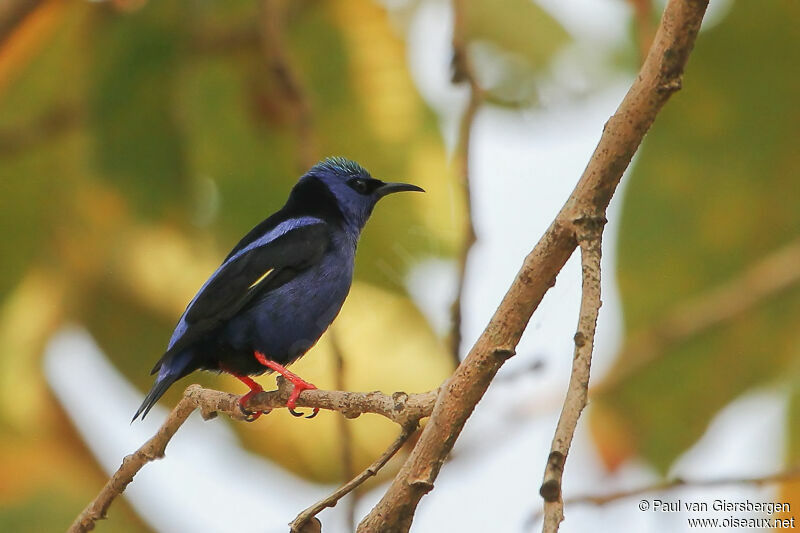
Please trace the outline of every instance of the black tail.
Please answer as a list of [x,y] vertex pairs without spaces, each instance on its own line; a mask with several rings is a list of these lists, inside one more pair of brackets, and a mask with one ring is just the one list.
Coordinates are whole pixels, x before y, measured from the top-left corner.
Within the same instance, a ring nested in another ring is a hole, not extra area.
[[137,419],[141,413],[141,419],[143,420],[150,410],[172,384],[192,371],[197,368],[196,365],[189,365],[193,358],[192,351],[185,351],[176,353],[168,351],[159,361],[152,372],[158,371],[158,375],[156,381],[131,420],[131,423]]
[[131,423],[136,420],[141,413],[141,419],[143,420],[150,410],[171,385],[176,381],[177,376],[168,375],[163,377],[159,376],[159,377],[145,398],[133,417]]

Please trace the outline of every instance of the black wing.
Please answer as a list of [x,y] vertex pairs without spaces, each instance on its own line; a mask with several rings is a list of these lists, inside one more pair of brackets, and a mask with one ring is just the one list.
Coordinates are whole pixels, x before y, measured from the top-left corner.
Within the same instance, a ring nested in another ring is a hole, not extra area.
[[155,373],[170,355],[179,352],[223,324],[237,313],[256,296],[272,290],[288,282],[300,272],[319,262],[330,244],[330,234],[325,224],[317,223],[293,229],[271,241],[226,261],[223,266],[194,299],[181,318],[187,328],[158,362],[151,373]]

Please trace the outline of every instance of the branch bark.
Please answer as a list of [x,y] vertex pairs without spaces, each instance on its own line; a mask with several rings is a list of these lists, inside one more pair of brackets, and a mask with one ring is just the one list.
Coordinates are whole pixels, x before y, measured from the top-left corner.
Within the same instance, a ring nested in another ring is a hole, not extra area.
[[[221,413],[235,420],[244,421],[246,417],[240,408],[238,395],[203,388],[198,385],[190,385],[186,390],[182,399],[171,412],[156,434],[135,452],[124,459],[122,464],[94,499],[78,516],[70,527],[67,533],[82,533],[93,530],[96,521],[105,518],[111,504],[125,489],[135,476],[147,463],[163,457],[166,447],[176,432],[194,410],[199,409],[204,419],[209,420]],[[357,393],[314,389],[304,391],[296,402],[299,407],[317,407],[341,412],[346,418],[354,418],[365,413],[379,414],[399,424],[404,430],[401,436],[416,429],[421,419],[430,415],[438,390],[414,394],[396,392],[390,396],[379,392]],[[254,411],[268,411],[272,409],[285,407],[293,386],[281,376],[277,378],[278,390],[257,393],[249,403],[248,408]],[[344,487],[356,487],[372,474],[363,473]],[[374,464],[364,472],[376,471],[397,452],[394,451],[378,466]],[[385,457],[385,453],[376,463]]]
[[451,450],[466,421],[504,361],[511,356],[533,312],[578,243],[578,220],[604,220],[605,211],[625,169],[657,114],[672,94],[680,89],[683,70],[696,38],[708,0],[669,0],[652,47],[636,79],[616,112],[607,122],[598,145],[574,191],[545,234],[526,258],[518,274],[483,333],[451,378],[444,384],[430,419],[417,444],[384,496],[359,525],[358,532],[404,532],[409,530],[417,506],[422,497],[430,491],[445,459]]
[[582,262],[582,293],[578,329],[574,337],[575,346],[572,369],[567,392],[551,446],[540,491],[544,501],[544,512],[543,533],[553,533],[557,531],[563,518],[563,506],[561,485],[564,468],[579,417],[587,403],[591,361],[593,352],[596,324],[601,304],[601,247],[603,226],[606,219],[598,220],[587,219],[583,221],[586,231],[578,236]]

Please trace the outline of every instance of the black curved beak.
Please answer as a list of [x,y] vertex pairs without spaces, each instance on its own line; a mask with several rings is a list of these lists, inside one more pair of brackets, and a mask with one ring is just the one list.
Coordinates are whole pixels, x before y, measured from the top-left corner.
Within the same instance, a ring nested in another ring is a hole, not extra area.
[[415,185],[404,183],[386,183],[376,189],[376,193],[380,199],[381,198],[389,194],[406,191],[426,192],[422,188]]

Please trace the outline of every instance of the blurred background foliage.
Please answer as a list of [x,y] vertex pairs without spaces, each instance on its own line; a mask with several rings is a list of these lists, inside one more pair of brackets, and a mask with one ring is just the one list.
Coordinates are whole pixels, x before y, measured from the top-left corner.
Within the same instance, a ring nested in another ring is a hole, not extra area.
[[[779,52],[797,49],[800,40],[792,22],[800,15],[798,3],[772,2],[758,6],[748,2],[734,2],[722,23],[707,30],[699,39],[685,72],[685,88],[663,110],[641,148],[626,190],[620,228],[618,280],[623,302],[626,341],[612,371],[596,388],[591,413],[593,431],[606,464],[613,467],[637,453],[665,473],[676,458],[702,436],[713,416],[742,393],[760,388],[790,391],[796,398],[800,389],[800,344],[796,341],[800,318],[800,112],[795,100],[800,91],[800,72],[796,67],[796,54]],[[800,412],[790,408],[787,463],[795,465],[800,458]],[[784,501],[800,502],[798,485],[786,484]]]
[[[40,372],[41,351],[49,335],[66,322],[85,324],[116,366],[144,392],[151,384],[147,371],[161,352],[183,307],[237,239],[282,203],[296,178],[320,157],[339,153],[358,160],[380,178],[415,182],[429,191],[424,197],[388,202],[377,210],[359,248],[354,289],[332,335],[326,335],[296,370],[323,388],[341,385],[356,390],[430,390],[452,371],[452,358],[404,291],[404,274],[424,257],[450,257],[460,248],[464,202],[434,114],[419,97],[409,73],[399,9],[393,22],[384,6],[368,0],[341,2],[238,1],[100,2],[46,0],[12,2],[0,7],[0,229],[2,321],[0,325],[0,421],[4,487],[0,487],[0,530],[59,530],[93,495],[104,477],[50,394]],[[342,480],[341,437],[334,414],[322,413],[314,424],[302,424],[278,411],[255,425],[235,424],[245,446],[315,480]],[[541,69],[566,36],[562,29],[533,4],[517,1],[526,15],[512,33],[502,26],[512,12],[495,13],[486,1],[472,1],[473,8],[491,16],[470,20],[470,35],[498,45],[503,54],[518,54],[526,70]],[[350,421],[352,468],[364,468],[394,437],[394,426],[374,416]],[[192,376],[203,384],[236,391],[242,386],[225,376]],[[524,34],[537,23],[545,32],[534,47]],[[162,403],[173,405],[182,389],[175,386]],[[343,358],[343,374],[337,375],[337,353]],[[145,528],[131,517],[132,530]]]
[[[186,303],[239,237],[282,204],[295,179],[320,157],[339,153],[362,162],[377,177],[420,184],[428,194],[394,199],[378,208],[360,244],[354,288],[334,328],[295,369],[320,387],[420,391],[435,387],[452,371],[452,357],[405,292],[404,276],[415,263],[427,257],[453,257],[461,245],[464,221],[462,192],[435,113],[420,98],[409,72],[403,30],[412,12],[427,0],[379,3],[374,1],[202,0],[85,2],[81,0],[5,0],[0,8],[0,360],[0,530],[62,530],[106,479],[48,390],[40,368],[42,349],[50,334],[67,322],[84,324],[120,371],[144,392],[152,383],[148,374]],[[664,470],[699,438],[718,409],[752,387],[785,386],[799,399],[797,324],[800,316],[796,253],[800,236],[798,122],[799,73],[788,50],[797,49],[796,2],[736,2],[722,23],[703,34],[686,73],[687,84],[660,116],[629,177],[620,235],[618,275],[628,336],[615,368],[595,388],[590,419],[596,444],[610,469],[637,455]],[[526,0],[467,0],[467,33],[489,103],[515,107],[537,105],[537,85],[572,38],[545,10]],[[284,412],[276,412],[254,424],[235,424],[244,445],[309,478],[328,482],[343,479],[337,415],[323,412],[313,424],[301,424]],[[363,468],[394,436],[395,428],[381,419],[363,417],[350,422],[354,468]],[[637,45],[632,37],[626,50],[614,50],[605,67],[635,73]],[[746,275],[776,254],[781,258],[767,277],[785,281],[776,288],[758,288],[763,275]],[[790,461],[800,458],[798,399],[790,411]],[[225,377],[195,374],[190,381],[239,392],[242,385]],[[128,520],[116,519],[114,531],[146,530],[128,508]],[[161,403],[172,406],[183,389],[177,385]],[[343,358],[343,374],[337,375],[337,354]],[[705,319],[682,324],[679,316]],[[732,299],[719,296],[730,284]]]

